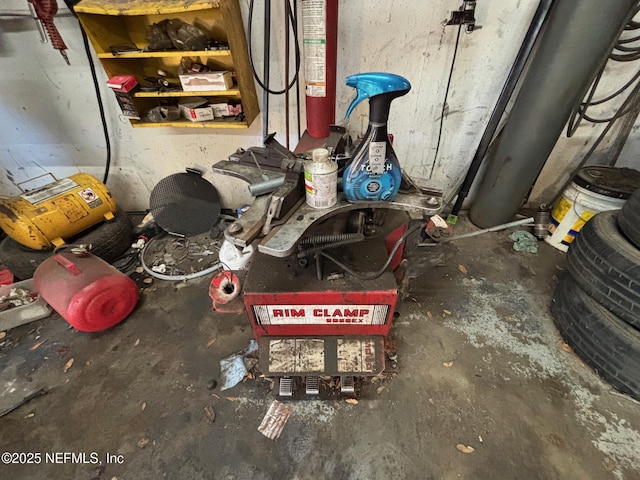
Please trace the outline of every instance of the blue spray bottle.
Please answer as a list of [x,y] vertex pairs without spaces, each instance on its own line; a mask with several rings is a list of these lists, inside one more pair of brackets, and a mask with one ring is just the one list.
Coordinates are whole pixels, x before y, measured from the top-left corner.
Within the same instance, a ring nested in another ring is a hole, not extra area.
[[362,141],[356,148],[350,162],[343,173],[343,189],[346,199],[351,202],[366,201],[390,201],[394,199],[399,189],[401,181],[401,171],[399,163],[388,137],[387,124],[391,101],[396,98],[404,95],[410,91],[411,85],[406,79],[398,75],[387,73],[363,73],[347,77],[346,85],[356,88],[357,95],[348,108],[345,117],[349,117],[354,108],[363,100],[368,98],[370,107],[368,128]]

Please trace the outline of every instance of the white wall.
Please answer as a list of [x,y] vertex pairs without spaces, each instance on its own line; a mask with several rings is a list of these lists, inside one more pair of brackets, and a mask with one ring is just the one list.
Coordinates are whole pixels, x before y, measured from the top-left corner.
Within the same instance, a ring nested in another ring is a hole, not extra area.
[[[438,134],[440,114],[458,27],[442,28],[442,21],[461,3],[457,0],[415,1],[340,0],[337,115],[340,121],[355,92],[343,84],[346,75],[368,71],[387,71],[405,76],[413,84],[412,92],[394,102],[389,123],[399,159],[410,175],[435,180],[450,194],[465,173],[537,4],[535,0],[508,2],[485,0],[478,2],[477,21],[483,28],[473,33],[461,35],[438,156],[434,158]],[[17,194],[16,183],[49,171],[60,177],[84,170],[101,178],[105,160],[105,146],[93,86],[76,19],[69,15],[64,3],[59,0],[60,12],[55,21],[67,44],[71,67],[48,44],[41,44],[33,19],[0,16],[0,196]],[[113,149],[112,167],[108,183],[120,205],[127,210],[147,209],[149,192],[160,179],[192,165],[203,169],[212,181],[211,165],[239,148],[261,144],[261,116],[246,131],[166,128],[133,129],[120,113],[112,93],[104,87],[106,78],[99,69],[99,79],[106,108]],[[586,125],[571,139],[561,139],[534,191],[532,201],[546,201],[568,165],[576,163],[596,130]],[[275,89],[283,75],[283,15],[280,1],[273,0],[272,83]],[[269,131],[278,131],[278,139],[284,144],[284,106],[282,97],[271,97]],[[258,0],[253,37],[257,71],[262,72],[262,9]],[[353,113],[347,127],[356,136],[366,128],[367,108],[364,104]],[[634,153],[640,139],[635,130],[620,164],[640,167]],[[26,0],[5,0],[0,7],[0,14],[28,12]],[[295,120],[291,118],[291,147],[297,143]],[[248,0],[241,0],[246,25]],[[613,90],[616,80],[604,85]],[[635,68],[624,64],[625,71]]]

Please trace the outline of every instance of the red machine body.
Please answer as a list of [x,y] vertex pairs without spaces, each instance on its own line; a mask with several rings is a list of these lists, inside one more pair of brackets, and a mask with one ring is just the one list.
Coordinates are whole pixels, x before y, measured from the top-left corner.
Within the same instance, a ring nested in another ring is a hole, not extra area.
[[269,293],[245,293],[244,298],[249,318],[255,335],[258,340],[263,336],[280,336],[375,335],[386,337],[391,326],[397,299],[397,288],[387,290],[357,291],[313,291]]
[[[391,328],[398,300],[398,284],[392,268],[388,267],[377,279],[364,279],[346,272],[325,258],[301,262],[298,254],[285,258],[280,258],[258,253],[253,260],[243,288],[243,299],[254,334],[259,343],[261,371],[266,375],[283,376],[343,375],[362,376],[375,375],[384,370],[384,342]],[[348,265],[356,272],[369,273],[379,270],[385,263],[395,243],[407,229],[409,218],[403,211],[387,215],[384,227],[378,227],[378,234],[369,236],[363,241],[326,250],[331,256]],[[395,254],[392,263],[398,266],[401,254]]]

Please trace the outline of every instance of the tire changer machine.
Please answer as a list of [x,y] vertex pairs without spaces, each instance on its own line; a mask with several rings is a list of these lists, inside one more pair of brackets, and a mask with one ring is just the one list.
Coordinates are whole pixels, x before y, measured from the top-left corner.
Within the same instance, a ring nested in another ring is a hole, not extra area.
[[[385,369],[385,340],[390,330],[399,299],[399,290],[404,268],[402,256],[405,239],[414,228],[408,229],[412,220],[426,221],[428,217],[440,212],[442,207],[442,191],[434,190],[408,194],[399,193],[392,202],[366,202],[348,203],[339,192],[337,205],[323,209],[314,209],[305,203],[303,165],[307,157],[294,154],[278,143],[271,134],[265,141],[265,146],[241,150],[212,166],[215,173],[239,178],[251,185],[263,185],[265,172],[274,184],[282,184],[271,193],[257,196],[249,209],[225,229],[225,239],[239,249],[252,245],[258,246],[241,288],[244,306],[259,347],[259,368],[265,376],[279,378],[279,396],[290,396],[303,385],[307,395],[320,393],[320,376],[339,376],[341,393],[355,394],[355,377],[377,375]],[[331,135],[325,144],[341,167],[344,161],[344,131],[333,126]]]
[[[295,155],[269,136],[265,140],[265,147],[242,150],[212,167],[215,173],[239,177],[246,181],[255,199],[249,210],[225,229],[225,240],[240,249],[257,244],[257,252],[251,262],[242,290],[244,306],[259,346],[259,368],[266,377],[279,377],[279,395],[292,396],[297,382],[304,383],[306,395],[320,394],[320,376],[339,376],[341,393],[355,394],[355,377],[379,375],[385,368],[385,345],[399,301],[399,287],[404,275],[403,250],[405,238],[442,209],[442,191],[426,190],[415,194],[401,193],[402,173],[389,139],[386,125],[392,100],[407,93],[411,87],[407,80],[397,75],[381,73],[365,73],[347,77],[347,85],[354,87],[358,93],[346,112],[347,118],[359,102],[369,98],[369,128],[350,159],[345,154],[345,131],[336,126],[322,146],[305,136],[295,150],[304,153],[318,146],[328,148],[342,175],[342,190],[335,205],[321,209],[312,208],[305,201],[304,154]],[[272,194],[258,195],[261,187]],[[410,228],[411,219],[423,220]]]

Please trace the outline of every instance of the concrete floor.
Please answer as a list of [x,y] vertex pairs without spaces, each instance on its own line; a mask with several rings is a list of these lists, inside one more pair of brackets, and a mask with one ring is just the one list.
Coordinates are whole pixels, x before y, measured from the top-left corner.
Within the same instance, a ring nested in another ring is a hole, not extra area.
[[[298,479],[509,479],[640,479],[640,404],[615,392],[563,345],[548,313],[552,291],[564,265],[564,255],[542,242],[536,255],[514,252],[506,232],[498,232],[428,249],[418,249],[411,257],[411,291],[390,335],[397,342],[398,362],[384,381],[365,385],[355,406],[341,399],[288,402],[293,412],[278,441],[269,440],[256,430],[275,395],[266,381],[249,380],[225,392],[206,388],[211,379],[219,379],[219,359],[244,348],[252,336],[246,317],[215,315],[207,294],[208,278],[183,284],[160,283],[143,295],[138,308],[126,322],[100,335],[74,332],[58,315],[9,331],[0,342],[0,410],[43,386],[51,391],[1,419],[0,451],[42,453],[41,464],[0,466],[0,477],[15,479]],[[88,463],[94,451],[102,464],[48,463],[46,452],[86,453]],[[121,463],[106,463],[106,453],[121,455]],[[456,444],[470,445],[476,451],[467,454],[457,451]],[[217,416],[212,424],[203,409],[210,405]],[[63,372],[71,358],[74,364]]]

